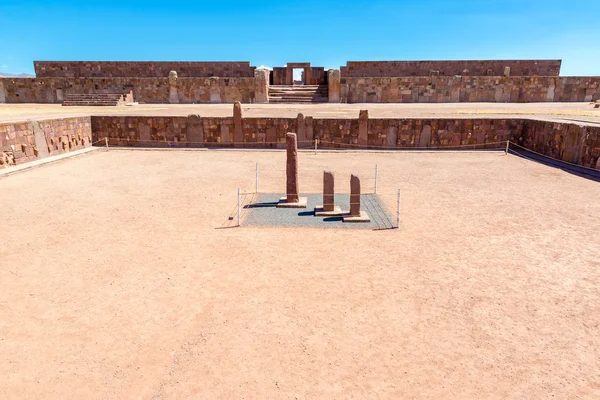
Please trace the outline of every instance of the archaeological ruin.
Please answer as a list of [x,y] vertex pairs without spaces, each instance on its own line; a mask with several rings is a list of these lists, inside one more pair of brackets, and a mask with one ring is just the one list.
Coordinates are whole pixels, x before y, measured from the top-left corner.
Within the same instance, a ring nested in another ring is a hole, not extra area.
[[[600,125],[575,120],[466,115],[448,118],[393,117],[377,118],[369,116],[369,106],[375,103],[397,104],[446,103],[559,103],[600,101],[600,77],[560,76],[561,60],[491,60],[487,61],[350,61],[337,69],[325,69],[306,62],[287,63],[284,67],[257,68],[248,62],[182,62],[34,61],[36,78],[0,78],[0,103],[12,104],[29,103],[60,104],[76,109],[80,106],[112,106],[166,104],[234,104],[231,116],[202,115],[202,109],[184,116],[167,113],[162,116],[123,112],[116,115],[95,115],[94,111],[85,116],[0,122],[0,161],[5,165],[19,164],[86,147],[106,139],[110,146],[259,147],[276,148],[285,145],[287,132],[296,132],[298,148],[313,147],[317,141],[320,148],[432,149],[474,145],[491,147],[500,142],[509,141],[540,154],[587,168],[598,169],[600,161]],[[318,113],[298,113],[296,117],[282,115],[275,117],[244,117],[243,104],[366,104],[354,117],[320,117]]]

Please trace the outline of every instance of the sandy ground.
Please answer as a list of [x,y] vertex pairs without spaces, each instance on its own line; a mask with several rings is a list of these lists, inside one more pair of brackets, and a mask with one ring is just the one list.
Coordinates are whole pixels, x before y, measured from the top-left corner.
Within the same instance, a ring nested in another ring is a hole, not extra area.
[[131,151],[109,150],[61,161],[0,179],[0,204],[3,239],[0,243],[0,398],[12,399],[246,398],[251,399],[502,398],[600,398],[600,184],[558,170],[501,153],[300,153],[301,190],[319,191],[323,167],[336,171],[338,191],[347,191],[350,171],[368,177],[377,162],[380,170],[379,192],[390,209],[395,209],[397,187],[402,189],[402,229],[385,231],[250,227],[221,229],[235,205],[237,187],[253,189],[255,161],[260,163],[262,191],[283,191],[284,152],[261,151]]
[[[243,116],[248,117],[296,117],[299,112],[307,116],[326,118],[358,118],[360,109],[368,109],[370,117],[377,118],[531,118],[558,121],[567,121],[600,123],[600,109],[596,109],[589,103],[441,103],[433,104],[243,104]],[[207,117],[233,116],[233,108],[232,104],[173,105],[165,104],[110,107],[63,107],[59,104],[0,104],[0,122],[20,121],[30,119],[44,119],[71,116],[104,115],[182,116],[197,114]]]

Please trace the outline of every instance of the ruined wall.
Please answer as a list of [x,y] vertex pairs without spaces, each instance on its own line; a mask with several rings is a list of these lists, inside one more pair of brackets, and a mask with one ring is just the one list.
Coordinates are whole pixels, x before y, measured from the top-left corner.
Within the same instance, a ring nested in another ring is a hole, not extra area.
[[58,77],[74,78],[79,77],[167,77],[170,71],[177,71],[179,77],[253,77],[255,67],[250,66],[250,62],[128,62],[106,61],[34,61],[35,74],[37,78]]
[[[0,78],[0,83],[5,89],[6,103],[62,103],[58,90],[62,93],[62,98],[71,93],[81,94],[92,93],[126,93],[132,89],[135,101],[142,103],[169,103],[169,81],[167,76],[163,78],[22,78]],[[253,103],[255,95],[254,77],[250,78],[178,78],[178,94],[180,103],[207,103],[211,102],[210,92],[211,84],[215,85],[212,90],[218,93],[219,102],[230,103],[237,101]]]
[[460,75],[471,76],[505,76],[506,67],[510,68],[509,76],[558,76],[560,72],[561,60],[465,60],[463,61],[350,61],[345,65],[341,67],[341,77],[393,77],[416,76],[429,76],[433,75],[446,76]]
[[[509,140],[516,141],[523,128],[523,122],[519,120],[481,119],[368,119],[367,146],[373,147],[408,148],[424,148],[493,143]],[[186,117],[149,117],[133,116],[129,117],[99,116],[92,116],[92,130],[95,141],[109,136],[112,145],[176,146],[223,144],[234,145],[234,120],[230,117],[203,117],[194,115]],[[319,148],[347,148],[359,146],[359,119],[340,119],[305,117],[300,114],[297,118],[242,118],[242,130],[245,144],[261,144],[265,147],[278,147],[285,144],[285,136],[288,131],[297,132],[300,147],[312,147],[314,139],[319,139]]]
[[594,126],[584,126],[576,124],[568,124],[543,121],[528,120],[524,122],[523,129],[517,143],[529,149],[547,156],[575,164],[600,170],[600,127]]
[[[285,134],[290,131],[298,133],[299,147],[312,148],[315,139],[319,140],[319,148],[402,148],[411,149],[434,148],[440,149],[473,145],[477,148],[503,148],[506,140],[553,158],[600,170],[600,127],[543,121],[512,119],[446,119],[384,118],[364,119],[366,140],[362,145],[359,137],[361,130],[361,119],[333,118],[316,118],[300,114],[295,118],[241,118],[241,127],[244,147],[281,148],[285,147]],[[236,124],[233,117],[202,117],[197,114],[184,117],[98,116],[9,123],[0,124],[0,164],[19,164],[84,148],[107,137],[111,145],[161,147],[234,147],[242,145],[233,141]]]
[[0,124],[0,164],[8,165],[19,164],[88,147],[92,142],[91,117],[79,117],[77,118],[68,118]]
[[453,77],[431,76],[433,77],[355,78],[341,78],[340,82],[341,102],[354,103],[429,103],[462,102],[544,102],[560,101],[573,102],[594,101],[600,99],[600,77],[504,77],[500,76],[490,77]]

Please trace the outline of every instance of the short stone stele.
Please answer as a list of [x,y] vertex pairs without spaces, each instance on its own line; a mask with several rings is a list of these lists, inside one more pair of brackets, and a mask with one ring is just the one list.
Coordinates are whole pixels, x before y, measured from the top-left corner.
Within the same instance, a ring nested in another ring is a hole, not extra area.
[[335,206],[334,201],[334,174],[330,171],[324,171],[323,180],[323,205],[316,206],[315,211],[315,216],[338,216],[344,214],[339,206]]
[[360,178],[356,175],[352,174],[350,182],[351,189],[350,200],[350,210],[349,214],[343,218],[343,222],[370,222],[370,218],[366,212],[360,210],[360,205],[361,203],[360,198],[361,194],[360,183]]
[[280,199],[277,207],[288,208],[307,208],[307,197],[300,197],[299,193],[298,160],[297,137],[296,133],[286,133],[286,154],[287,158],[286,163],[286,197]]

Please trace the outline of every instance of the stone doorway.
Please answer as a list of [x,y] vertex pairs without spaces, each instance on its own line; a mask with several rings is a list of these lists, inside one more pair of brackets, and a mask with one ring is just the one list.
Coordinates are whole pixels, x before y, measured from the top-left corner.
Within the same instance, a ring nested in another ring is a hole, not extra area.
[[293,85],[304,85],[305,83],[305,72],[303,68],[292,68]]

